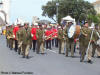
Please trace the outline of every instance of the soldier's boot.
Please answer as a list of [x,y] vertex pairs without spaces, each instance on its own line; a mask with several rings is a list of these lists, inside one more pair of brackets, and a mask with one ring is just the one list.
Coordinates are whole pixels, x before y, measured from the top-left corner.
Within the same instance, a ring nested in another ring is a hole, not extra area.
[[61,44],[59,47],[59,54],[61,54]]
[[27,54],[26,59],[29,59],[29,55],[28,56]]
[[21,48],[18,48],[18,54],[20,55],[21,52]]
[[33,48],[33,52],[35,52],[35,48]]
[[42,42],[41,47],[41,54],[44,55],[44,44]]
[[93,50],[92,52],[92,56],[93,58],[95,54],[95,50]]
[[13,48],[13,42],[11,45],[11,51]]
[[59,54],[61,54],[61,50],[59,50]]
[[23,56],[22,54],[23,58],[25,58],[25,49],[23,52]]
[[9,47],[11,51],[12,49],[11,44],[10,42],[10,46]]
[[25,56],[24,54],[22,58],[25,58]]
[[11,44],[10,50],[14,49],[13,48],[13,46]]
[[84,58],[86,54],[87,53],[83,51],[81,54],[80,58],[80,62],[83,62]]
[[100,56],[97,56],[97,58],[100,58]]
[[66,53],[65,56],[68,57],[68,49],[66,49]]
[[84,58],[84,57],[81,53],[80,58],[80,62],[83,62]]
[[80,56],[80,62],[83,62],[82,56]]
[[74,43],[72,43],[71,48],[71,56],[73,59],[74,55]]
[[36,52],[38,55],[40,51],[40,44],[38,44]]
[[10,48],[12,51],[13,47],[13,39],[11,39],[11,43]]
[[9,47],[10,49],[11,50],[12,50],[11,43]]
[[91,64],[94,63],[90,60],[86,61]]
[[65,54],[64,50],[65,52],[65,42],[63,40],[62,44],[62,48],[60,49],[62,49],[61,53],[64,55]]

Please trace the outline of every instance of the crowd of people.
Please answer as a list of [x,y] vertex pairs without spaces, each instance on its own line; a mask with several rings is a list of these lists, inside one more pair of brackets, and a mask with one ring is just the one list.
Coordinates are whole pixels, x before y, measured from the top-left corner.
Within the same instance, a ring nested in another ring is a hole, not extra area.
[[[6,33],[7,47],[9,47],[11,51],[12,50],[14,49],[16,53],[17,51],[20,56],[21,54],[23,58],[27,58],[28,60],[29,56],[29,50],[31,49],[38,54],[45,54],[44,50],[50,49],[48,50],[54,50],[51,48],[55,47],[59,50],[58,52],[59,54],[63,54],[67,57],[68,57],[70,52],[73,59],[75,55],[74,55],[76,47],[76,43],[78,42],[79,44],[79,48],[80,62],[83,62],[85,55],[87,55],[88,61],[87,59],[88,63],[92,63],[91,58],[92,56],[93,58],[96,50],[97,54],[97,57],[100,58],[100,45],[97,44],[97,40],[100,39],[97,34],[97,31],[99,35],[100,33],[99,27],[97,24],[94,29],[89,28],[88,23],[89,22],[85,22],[85,24],[81,27],[80,32],[80,33],[79,37],[75,38],[69,38],[68,35],[68,31],[72,24],[73,26],[73,23],[72,22],[68,22],[65,26],[59,25],[56,26],[56,25],[53,26],[41,24],[37,25],[32,24],[30,28],[29,23],[25,22],[27,23],[24,23],[24,25],[19,24],[15,25],[10,25],[6,27]],[[93,30],[93,35],[91,40],[90,37],[91,39],[91,34]],[[90,41],[90,46],[92,46],[92,48],[88,47],[89,43]],[[87,51],[87,47],[88,49],[88,54]]]

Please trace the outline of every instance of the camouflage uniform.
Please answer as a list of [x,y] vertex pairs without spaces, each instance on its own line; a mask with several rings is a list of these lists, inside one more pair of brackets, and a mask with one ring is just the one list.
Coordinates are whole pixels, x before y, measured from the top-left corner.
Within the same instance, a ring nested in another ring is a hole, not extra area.
[[13,45],[13,28],[11,26],[8,32],[10,38],[9,39],[10,48],[12,51]]
[[44,30],[42,29],[37,29],[36,35],[37,39],[37,50],[36,52],[38,55],[41,49],[43,55],[44,51],[44,36],[43,38],[44,34]]
[[23,28],[22,31],[22,43],[23,41],[22,46],[22,50],[23,58],[26,56],[27,59],[29,55],[30,43],[32,41],[31,38],[31,32],[30,28]]
[[97,31],[100,36],[100,32],[99,31],[95,29],[94,32],[92,40],[92,44],[91,42],[92,46],[92,57],[94,57],[95,52],[97,49],[97,54],[99,58],[100,56],[100,48],[97,44],[97,41],[99,38],[97,34]]
[[65,30],[64,28],[65,33],[66,45],[66,56],[68,56],[68,52],[70,49],[71,53],[71,57],[75,56],[74,55],[74,45],[75,43],[73,38],[68,38],[68,32],[69,26],[66,26]]
[[[87,27],[85,27],[85,26],[81,28],[81,34],[79,39],[80,45],[80,54],[81,52],[80,58],[81,63],[84,59],[86,52],[86,51],[88,47],[89,42],[91,37],[92,30]],[[88,54],[88,60],[91,60],[91,56],[92,52],[90,48],[89,47]]]
[[18,41],[18,54],[20,54],[21,53],[22,55],[22,48],[23,40],[22,35],[23,37],[23,28],[20,27],[19,31],[16,33],[16,37]]
[[[32,40],[30,42],[30,50],[32,47]],[[32,27],[29,27],[30,30],[32,30]],[[31,38],[32,39],[32,35]]]
[[6,39],[7,47],[10,47],[9,42],[9,31],[10,29],[7,25],[6,32]]
[[64,44],[65,42],[64,31],[63,29],[59,29],[58,32],[59,45],[59,54],[63,53],[64,55]]

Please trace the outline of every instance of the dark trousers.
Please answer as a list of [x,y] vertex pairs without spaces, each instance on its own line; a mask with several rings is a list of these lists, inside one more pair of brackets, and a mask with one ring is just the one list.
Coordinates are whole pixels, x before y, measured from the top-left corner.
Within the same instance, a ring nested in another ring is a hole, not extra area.
[[46,49],[51,49],[51,40],[46,40]]
[[18,42],[19,41],[15,40],[15,50],[17,53],[18,46]]
[[76,43],[74,43],[74,52],[76,52]]
[[37,46],[36,53],[39,54],[40,52],[40,50],[41,42],[37,40]]
[[36,44],[37,40],[32,40],[33,44],[33,50],[34,52],[36,48]]
[[55,39],[52,39],[52,45],[54,48],[55,40]]
[[13,39],[9,39],[10,41],[10,48],[12,51],[13,47]]
[[58,47],[58,38],[56,38],[55,41],[55,47],[59,48]]

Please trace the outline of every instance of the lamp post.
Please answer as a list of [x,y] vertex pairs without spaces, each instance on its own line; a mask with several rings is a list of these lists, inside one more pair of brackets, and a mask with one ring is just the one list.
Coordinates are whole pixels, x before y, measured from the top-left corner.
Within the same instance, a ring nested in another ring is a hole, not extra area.
[[0,5],[4,4],[2,3],[4,2],[0,1]]
[[1,0],[0,5],[3,5],[3,2]]
[[57,25],[58,23],[58,14],[59,16],[58,12],[58,8],[59,4],[57,1],[56,6],[56,13]]

